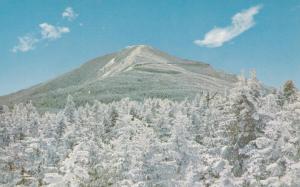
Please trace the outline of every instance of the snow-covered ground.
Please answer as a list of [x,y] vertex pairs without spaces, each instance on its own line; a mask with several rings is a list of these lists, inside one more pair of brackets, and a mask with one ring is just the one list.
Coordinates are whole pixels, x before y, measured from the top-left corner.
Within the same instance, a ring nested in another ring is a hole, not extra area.
[[76,106],[70,95],[64,109],[56,113],[39,113],[31,103],[17,105],[13,108],[1,107],[0,113],[0,186],[50,186],[54,187],[75,186],[182,186],[186,187],[199,186],[243,186],[247,187],[266,186],[300,186],[300,99],[298,93],[290,88],[283,91],[275,91],[267,95],[263,92],[260,84],[254,76],[248,80],[241,78],[235,87],[225,95],[203,92],[191,100],[179,102],[159,99],[146,99],[142,102],[132,101],[125,98],[120,101],[107,104],[95,101],[93,105]]

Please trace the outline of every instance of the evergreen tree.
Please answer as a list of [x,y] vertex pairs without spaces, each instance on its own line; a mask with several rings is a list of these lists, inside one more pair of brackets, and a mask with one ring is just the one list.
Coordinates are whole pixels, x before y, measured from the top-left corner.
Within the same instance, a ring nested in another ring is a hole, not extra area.
[[67,98],[67,102],[64,109],[63,114],[65,115],[66,119],[69,123],[74,123],[76,119],[74,118],[76,118],[75,114],[76,110],[75,104],[73,100],[73,98],[70,94]]
[[194,100],[176,101],[156,99],[146,99],[141,102],[124,99],[108,104],[96,102],[91,106],[87,105],[76,108],[73,99],[69,97],[65,109],[55,112],[39,113],[30,102],[26,104],[18,104],[11,110],[6,110],[0,114],[0,186],[133,186],[299,186],[300,140],[300,105],[295,87],[289,84],[281,96],[296,99],[281,106],[279,100],[281,94],[274,92],[266,95],[254,72],[249,80],[242,78],[235,88],[230,91],[226,97],[220,94],[209,100],[208,107],[206,94],[198,95]]
[[287,80],[283,86],[283,93],[284,97],[287,102],[292,102],[296,100],[296,96],[297,90],[295,86],[293,81],[292,80],[288,80],[288,82]]

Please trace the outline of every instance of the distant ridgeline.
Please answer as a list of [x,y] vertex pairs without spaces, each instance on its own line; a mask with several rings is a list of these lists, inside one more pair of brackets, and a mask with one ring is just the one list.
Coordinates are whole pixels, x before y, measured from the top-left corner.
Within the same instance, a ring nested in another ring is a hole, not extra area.
[[[125,99],[107,104],[95,101],[91,104],[76,107],[71,96],[68,97],[67,103],[64,108],[56,113],[39,113],[31,103],[15,105],[12,109],[1,107],[0,122],[0,186],[142,186],[300,186],[300,138],[300,99],[299,94],[290,80],[285,84],[283,90],[265,94],[259,82],[253,76],[248,80],[241,77],[227,95],[215,94],[200,94],[190,100],[176,101],[165,99],[146,99],[141,102]],[[114,74],[116,69],[109,72]]]
[[61,109],[64,107],[66,96],[72,95],[76,104],[82,105],[88,102],[91,103],[96,100],[107,103],[120,100],[126,97],[135,100],[141,101],[147,98],[165,98],[178,101],[182,101],[186,98],[193,98],[203,91],[213,93],[223,94],[237,82],[237,76],[214,70],[209,64],[178,58],[167,54],[151,47],[143,45],[126,47],[124,50],[100,57],[83,64],[81,67],[47,82],[32,87],[9,95],[0,97],[0,104],[11,106],[18,103],[32,101],[35,106],[40,110],[47,111],[45,110]]

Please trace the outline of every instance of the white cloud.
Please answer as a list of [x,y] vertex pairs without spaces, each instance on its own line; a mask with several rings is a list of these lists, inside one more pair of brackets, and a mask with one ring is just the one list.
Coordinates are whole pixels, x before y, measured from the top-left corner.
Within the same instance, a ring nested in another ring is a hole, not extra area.
[[62,17],[69,20],[70,21],[71,21],[75,20],[78,16],[78,14],[74,11],[72,7],[67,7],[62,14]]
[[40,36],[38,37],[34,37],[30,35],[26,35],[18,38],[19,42],[18,45],[14,46],[12,50],[12,52],[16,53],[19,52],[27,52],[34,49],[36,44],[45,40],[52,41],[62,37],[62,35],[70,32],[70,29],[68,27],[64,27],[54,26],[50,24],[46,23],[43,23],[39,25],[40,29]]
[[64,27],[54,26],[50,24],[46,23],[43,23],[39,25],[41,29],[41,31],[42,39],[46,39],[53,40],[60,38],[64,33],[69,33],[70,31],[71,30],[67,27]]
[[20,37],[18,38],[19,42],[14,48],[13,46],[12,52],[16,53],[17,52],[26,52],[34,49],[35,45],[39,40],[37,38],[27,35],[26,36]]
[[[45,41],[53,41],[62,37],[63,34],[71,32],[69,28],[64,26],[56,26],[45,22],[38,25],[40,29],[37,37],[33,37],[32,35],[26,35],[18,38],[18,42],[19,41],[17,45],[13,47],[12,52],[26,52],[34,49],[36,44]],[[62,17],[69,20],[69,21],[73,21],[78,15],[71,7],[67,7],[62,14]],[[82,26],[82,24],[79,25]]]
[[212,48],[221,46],[226,42],[231,40],[255,25],[254,16],[254,15],[258,14],[262,6],[258,5],[245,10],[240,12],[236,14],[232,17],[232,21],[231,25],[228,26],[223,28],[219,28],[217,27],[206,33],[204,39],[202,40],[195,40],[194,42],[196,45],[208,47]]

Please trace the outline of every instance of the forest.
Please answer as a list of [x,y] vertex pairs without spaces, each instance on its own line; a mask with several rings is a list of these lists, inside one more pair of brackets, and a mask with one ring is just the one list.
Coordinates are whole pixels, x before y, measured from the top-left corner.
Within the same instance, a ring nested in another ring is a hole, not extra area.
[[254,72],[248,79],[241,75],[235,87],[223,94],[205,92],[201,92],[193,99],[187,99],[183,101],[174,101],[167,99],[149,98],[142,101],[135,101],[128,98],[110,103],[102,103],[98,101],[78,107],[73,101],[72,96],[68,96],[65,108],[57,112],[41,112],[30,102],[17,104],[12,109],[2,105],[0,112],[0,186],[45,186],[58,187],[69,186],[73,187],[90,186],[131,186],[135,187],[150,186],[225,186],[229,187],[240,186],[248,187],[265,186],[300,186],[300,99],[299,94],[293,82],[288,80],[280,89],[266,89],[257,79]]

